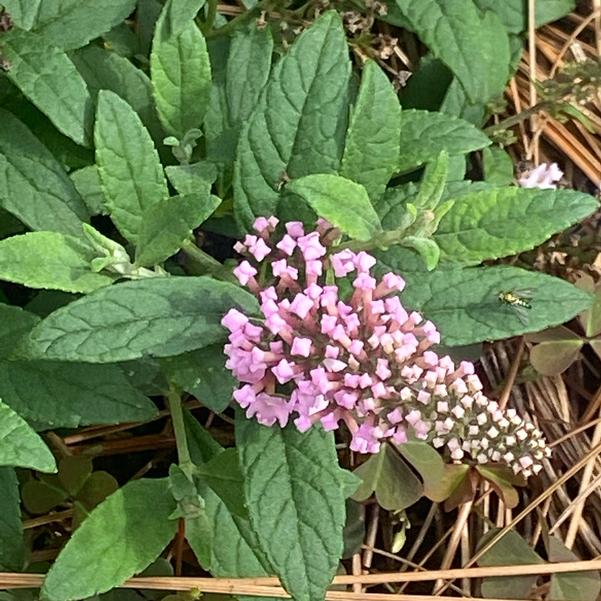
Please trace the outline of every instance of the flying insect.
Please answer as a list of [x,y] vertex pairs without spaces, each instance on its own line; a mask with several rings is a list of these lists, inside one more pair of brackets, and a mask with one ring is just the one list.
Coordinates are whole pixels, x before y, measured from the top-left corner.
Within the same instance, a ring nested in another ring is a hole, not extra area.
[[532,290],[528,289],[520,289],[522,290],[504,291],[499,292],[498,297],[499,301],[513,309],[522,324],[527,325],[528,319],[528,312],[532,307],[530,301],[533,297]]

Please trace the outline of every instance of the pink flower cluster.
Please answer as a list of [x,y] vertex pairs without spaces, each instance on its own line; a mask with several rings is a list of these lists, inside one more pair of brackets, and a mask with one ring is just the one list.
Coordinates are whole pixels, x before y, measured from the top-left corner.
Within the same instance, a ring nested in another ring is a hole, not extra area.
[[482,394],[482,385],[469,361],[456,365],[448,356],[440,357],[430,348],[441,341],[436,327],[416,312],[407,312],[397,294],[405,288],[402,277],[388,272],[378,281],[371,273],[377,259],[364,252],[355,253],[347,249],[327,254],[341,233],[321,219],[316,230],[306,233],[301,222],[288,222],[280,232],[277,218],[259,218],[255,224],[256,235],[248,235],[235,249],[246,257],[234,271],[239,281],[259,297],[264,320],[253,319],[232,308],[221,321],[230,332],[226,365],[243,385],[233,395],[248,416],[269,427],[277,423],[283,427],[291,420],[301,432],[318,422],[327,430],[337,429],[344,422],[352,434],[351,449],[361,453],[376,453],[387,438],[399,445],[411,436],[430,442],[435,448],[443,448],[453,461],[470,459],[478,463],[504,463],[525,477],[541,469],[540,461],[549,453],[540,431],[510,410],[505,412]]

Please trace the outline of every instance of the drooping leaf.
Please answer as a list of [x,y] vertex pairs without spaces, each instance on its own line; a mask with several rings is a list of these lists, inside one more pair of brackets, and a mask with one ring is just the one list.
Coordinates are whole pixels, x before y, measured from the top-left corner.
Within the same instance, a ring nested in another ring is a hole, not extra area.
[[371,204],[365,188],[361,185],[340,176],[327,174],[315,174],[305,176],[291,182],[287,187],[287,191],[299,196],[318,214],[352,238],[360,240],[367,240],[378,234],[382,229],[377,215]]
[[191,237],[193,231],[211,215],[221,202],[219,198],[200,192],[166,198],[152,206],[143,214],[136,251],[136,264],[144,266],[152,266],[161,263],[180,249],[185,241]]
[[[541,564],[545,562],[539,556],[517,532],[511,530],[477,561],[480,566],[512,565],[521,564]],[[482,584],[482,593],[484,597],[501,598],[528,598],[530,592],[538,577],[536,574],[526,576],[492,577],[484,578]],[[498,533],[499,529],[495,528],[489,531],[480,542],[481,548]]]
[[43,472],[56,472],[56,463],[54,457],[43,441],[22,417],[13,411],[10,407],[0,400],[0,466],[10,466],[30,468]]
[[31,288],[40,288],[60,290],[76,293],[87,293],[112,283],[113,279],[109,276],[93,272],[89,265],[96,254],[78,238],[56,232],[31,232],[23,235],[10,237],[0,241],[0,279],[22,284]]
[[25,558],[25,548],[21,518],[19,488],[17,477],[13,468],[0,468],[0,506],[2,510],[0,514],[0,568],[9,571],[22,571]]
[[345,506],[340,474],[332,435],[316,428],[301,435],[293,426],[282,429],[278,427],[267,428],[241,416],[236,425],[236,435],[241,467],[244,475],[245,490],[251,524],[261,548],[289,593],[298,601],[322,598],[336,571],[343,547],[342,533],[345,520]]
[[200,127],[207,108],[211,86],[211,67],[204,37],[192,17],[175,28],[171,26],[168,16],[173,9],[174,0],[169,0],[157,22],[150,63],[153,88],[158,113],[166,132],[181,140],[190,129]]
[[84,203],[63,168],[52,155],[33,135],[24,125],[8,112],[0,109],[0,120],[2,124],[0,131],[0,206],[17,217],[30,228],[36,230],[50,230],[78,236],[82,235],[82,222],[87,221],[89,217]]
[[231,402],[233,392],[238,384],[231,371],[225,368],[226,357],[222,345],[212,345],[205,348],[164,360],[165,369],[169,376],[175,384],[194,396],[204,405],[213,411],[220,413],[226,409]]
[[[598,597],[601,590],[601,578],[598,571],[589,571],[585,572],[565,573],[556,573],[551,576],[550,588],[548,596],[549,601],[595,601]],[[559,538],[555,536],[549,536],[547,543],[549,560],[553,562],[580,561],[580,559],[574,552],[567,548]]]
[[569,190],[544,190],[513,187],[502,187],[468,194],[454,199],[453,206],[442,219],[434,237],[441,249],[443,259],[457,263],[476,264],[488,259],[494,259],[519,253],[539,245],[553,234],[577,222],[597,210],[598,202],[592,196]]
[[351,118],[339,174],[364,186],[370,199],[376,199],[382,195],[391,176],[397,169],[400,150],[401,114],[399,102],[395,91],[387,77],[375,62],[369,61],[363,68],[361,85]]
[[68,50],[84,46],[90,41],[108,31],[131,14],[135,7],[135,0],[110,0],[100,3],[95,0],[6,0],[3,4],[18,25],[25,29],[32,29],[38,33],[49,43],[64,50]]
[[156,407],[149,399],[132,386],[118,367],[109,365],[91,365],[84,363],[67,363],[44,360],[34,361],[0,361],[0,397],[19,414],[29,419],[38,421],[50,427],[74,428],[85,425],[114,424],[147,420],[156,415]]
[[473,102],[485,102],[502,93],[509,75],[510,52],[508,35],[497,15],[491,12],[481,13],[472,0],[423,0],[417,3],[410,0],[396,0],[396,5],[410,27],[429,48],[433,55],[447,65],[460,82],[468,98]]
[[[427,272],[419,257],[407,249],[395,247],[387,251],[378,253],[380,270],[397,272],[405,278],[407,286],[402,296],[406,305],[422,312],[437,325],[441,332],[443,343],[450,346],[465,345],[481,341],[502,339],[528,332],[534,332],[566,322],[590,305],[592,297],[567,282],[548,275],[507,266],[455,268],[441,265],[432,272]],[[527,289],[532,292],[531,309],[527,310],[527,320],[523,320],[513,307],[501,301],[499,297],[500,292]]]
[[76,531],[63,549],[46,577],[41,594],[50,601],[73,601],[108,591],[144,569],[158,557],[177,531],[177,520],[168,519],[175,509],[175,503],[169,491],[167,479],[140,479],[129,483],[110,496],[94,510]]
[[83,79],[68,56],[61,50],[47,43],[43,37],[30,32],[14,29],[2,35],[2,49],[3,57],[8,63],[7,76],[39,110],[45,114],[58,130],[80,145],[89,146],[91,142],[93,114],[92,99]]
[[234,285],[205,277],[158,277],[118,284],[104,288],[55,311],[34,328],[25,344],[29,353],[33,356],[70,361],[83,361],[95,363],[107,363],[130,360],[148,356],[165,357],[204,347],[224,339],[226,331],[219,325],[223,316],[233,305],[253,313],[257,308],[256,300],[248,293]]
[[375,492],[376,498],[380,506],[390,511],[402,510],[412,505],[422,496],[423,490],[420,482],[396,451],[389,445],[383,445],[379,453],[372,456],[355,470],[354,474],[360,477],[363,482],[353,496],[356,501],[364,501]]
[[152,140],[134,109],[117,95],[109,91],[101,91],[98,96],[97,118],[95,129],[96,161],[108,209],[115,224],[123,235],[134,243],[137,239],[144,211],[168,196],[168,191],[162,167]]
[[334,173],[338,168],[342,154],[347,121],[348,89],[350,65],[345,37],[340,18],[335,12],[329,11],[320,17],[311,27],[301,34],[276,66],[257,106],[242,130],[237,151],[234,182],[236,219],[246,228],[250,228],[255,216],[274,214],[278,200],[278,187],[287,178],[295,179],[313,173]]
[[400,145],[400,157],[397,169],[402,172],[412,170],[429,161],[434,160],[443,149],[450,155],[465,154],[488,146],[491,142],[485,134],[467,121],[441,113],[418,110],[402,110]]

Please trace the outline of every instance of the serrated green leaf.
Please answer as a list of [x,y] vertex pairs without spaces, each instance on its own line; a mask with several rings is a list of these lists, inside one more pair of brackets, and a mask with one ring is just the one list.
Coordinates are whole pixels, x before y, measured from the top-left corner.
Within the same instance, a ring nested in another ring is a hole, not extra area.
[[[397,272],[405,278],[407,287],[402,296],[406,305],[421,312],[434,322],[441,331],[443,343],[450,346],[466,345],[486,340],[497,340],[565,323],[590,305],[592,297],[567,282],[544,274],[507,266],[455,268],[441,266],[432,272],[426,272],[419,257],[407,249],[395,247],[387,251],[378,253],[380,270]],[[532,289],[532,309],[528,310],[527,321],[523,322],[513,308],[498,299],[499,292],[521,289]]]
[[40,321],[39,317],[19,307],[0,303],[0,358],[4,359],[13,353],[15,348],[23,337]]
[[75,293],[87,293],[112,283],[114,279],[109,276],[93,272],[89,266],[95,255],[94,251],[77,238],[56,232],[31,232],[26,234],[11,237],[0,241],[0,279],[22,284],[31,288],[39,288],[59,290]]
[[491,142],[486,135],[467,121],[441,113],[418,110],[403,110],[402,114],[400,144],[400,158],[398,166],[400,172],[412,170],[437,157],[442,150],[446,151],[450,155],[465,154],[488,146]]
[[95,100],[100,90],[109,90],[115,93],[128,103],[138,114],[143,123],[148,129],[157,145],[162,144],[163,138],[163,131],[157,116],[152,95],[152,86],[149,78],[144,72],[133,65],[131,61],[115,53],[94,45],[90,45],[73,53],[71,57],[75,65],[85,80],[90,92]]
[[209,195],[212,183],[217,179],[217,168],[213,163],[202,161],[193,164],[187,165],[167,166],[165,171],[170,182],[180,195],[199,193]]
[[48,473],[56,471],[56,463],[54,457],[43,441],[27,423],[23,418],[22,418],[0,399],[0,466],[12,466],[29,468]]
[[219,198],[200,192],[167,198],[157,203],[144,212],[138,238],[138,242],[136,250],[136,264],[144,266],[153,266],[161,263],[181,249],[184,242],[190,238],[193,231],[213,213],[221,202]]
[[397,169],[400,150],[401,114],[399,102],[395,91],[387,77],[374,61],[369,61],[363,68],[362,78],[357,100],[352,113],[340,170],[341,175],[364,186],[372,200],[379,198],[383,193],[390,178]]
[[95,165],[91,165],[77,170],[70,173],[69,176],[79,194],[83,200],[90,215],[98,215],[107,213],[105,199],[98,171]]
[[326,589],[335,574],[343,548],[342,534],[345,521],[345,500],[339,483],[340,473],[332,434],[316,428],[301,434],[291,425],[284,429],[277,427],[268,428],[240,415],[236,425],[236,436],[241,468],[244,475],[245,492],[251,524],[260,546],[288,592],[298,601],[323,598]]
[[51,230],[78,236],[82,236],[82,222],[87,221],[89,217],[84,203],[63,168],[48,151],[18,119],[0,108],[0,119],[2,123],[0,130],[0,206],[17,217],[33,230]]
[[169,10],[167,16],[167,20],[171,35],[177,35],[187,26],[189,22],[195,18],[198,12],[206,2],[206,0],[172,0],[169,3]]
[[159,277],[122,283],[101,289],[54,312],[34,328],[25,343],[31,356],[68,361],[84,361],[94,363],[107,363],[132,360],[146,356],[165,357],[204,347],[225,339],[225,331],[220,324],[223,315],[234,306],[251,313],[257,311],[257,302],[253,296],[235,285],[205,277]]
[[37,361],[0,361],[0,397],[17,412],[28,419],[39,421],[50,427],[74,428],[85,425],[113,424],[149,420],[157,414],[156,405],[132,386],[118,367],[109,365],[91,365],[83,363],[69,363],[41,360]]
[[454,198],[454,205],[442,219],[434,237],[440,248],[443,260],[466,264],[476,264],[488,259],[494,259],[511,255],[533,248],[546,240],[553,234],[579,221],[597,210],[599,203],[593,196],[570,190],[545,190],[504,187],[492,189]]
[[220,413],[228,407],[232,399],[232,394],[238,383],[229,370],[225,368],[226,357],[224,353],[223,346],[219,344],[164,360],[164,369],[175,384],[190,394],[194,395],[204,405],[213,411]]
[[484,177],[487,183],[498,186],[512,185],[514,178],[514,166],[512,158],[504,149],[497,146],[491,146],[484,149],[482,154],[483,162]]
[[[526,564],[541,564],[545,562],[539,556],[517,532],[510,530],[487,552],[477,561],[480,566],[488,566]],[[484,597],[503,598],[528,598],[533,585],[537,582],[538,575],[526,576],[492,577],[484,578],[482,584],[482,593]],[[496,528],[489,531],[480,542],[481,548],[498,533],[500,529]]]
[[115,224],[123,235],[132,242],[136,242],[141,225],[143,212],[169,195],[161,164],[151,138],[134,109],[117,95],[109,91],[101,91],[98,96],[97,119],[95,129],[96,159],[108,209]]
[[420,482],[396,451],[388,445],[383,445],[379,453],[372,456],[355,470],[354,474],[362,479],[362,483],[353,496],[353,500],[364,501],[375,492],[376,498],[381,507],[390,511],[402,510],[414,504],[422,496],[423,490]]
[[173,7],[173,0],[169,0],[157,22],[150,61],[151,75],[157,110],[162,123],[167,133],[181,140],[190,129],[200,127],[207,109],[211,86],[211,67],[204,37],[191,17],[184,26],[180,24],[177,29],[171,28],[166,20]]
[[333,173],[337,171],[342,155],[347,124],[348,88],[350,65],[345,37],[340,18],[334,11],[328,11],[309,28],[302,33],[276,66],[256,108],[242,129],[235,162],[234,183],[235,214],[239,223],[249,229],[256,215],[271,215],[275,213],[279,196],[278,187],[287,178],[296,179],[312,173]]
[[26,29],[32,29],[44,37],[47,42],[65,50],[83,47],[90,41],[106,32],[131,14],[135,7],[135,0],[107,0],[99,4],[96,0],[7,0],[2,3],[13,17],[18,25]]
[[177,520],[168,520],[175,507],[175,503],[169,491],[167,479],[142,479],[128,483],[93,510],[62,550],[46,577],[41,595],[50,601],[73,601],[105,592],[121,584],[128,578],[140,572],[153,562],[163,550],[177,531]]
[[0,568],[9,571],[22,571],[25,558],[25,548],[23,536],[23,530],[21,518],[19,488],[18,481],[14,470],[10,468],[0,468],[0,506],[2,510],[0,514]]
[[[508,35],[497,15],[491,12],[482,14],[477,8],[472,0],[423,0],[417,3],[410,0],[396,0],[397,6],[410,27],[429,48],[434,56],[438,58],[450,68],[460,82],[471,102],[485,102],[502,93],[508,78],[510,57]],[[477,56],[479,60],[472,60]]]
[[[586,572],[566,573],[556,573],[551,575],[550,589],[548,596],[549,601],[595,601],[598,597],[601,590],[601,578],[598,571],[590,571]],[[550,536],[547,542],[549,561],[554,562],[579,561],[580,559],[574,552],[567,548],[559,538],[555,536]]]
[[38,109],[45,114],[58,130],[80,145],[89,146],[91,141],[93,114],[92,99],[83,79],[67,55],[61,50],[47,43],[45,39],[36,34],[20,30],[16,28],[2,35],[2,49],[3,57],[10,65],[6,73],[8,77]]
[[382,231],[381,225],[378,217],[363,186],[340,176],[327,174],[316,174],[305,176],[292,181],[287,187],[287,191],[299,196],[320,216],[328,221],[350,237],[359,240],[368,240]]

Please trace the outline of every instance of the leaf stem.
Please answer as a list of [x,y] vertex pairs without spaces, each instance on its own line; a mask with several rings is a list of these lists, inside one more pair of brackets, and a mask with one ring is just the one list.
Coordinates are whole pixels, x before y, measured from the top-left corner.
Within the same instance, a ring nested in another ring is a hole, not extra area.
[[188,446],[182,407],[181,397],[179,393],[172,387],[167,394],[167,400],[168,406],[171,416],[173,429],[174,431],[180,468],[189,476],[193,470],[193,464]]
[[207,7],[207,15],[206,20],[203,27],[203,33],[207,33],[212,30],[215,20],[217,13],[217,8],[218,0],[208,0]]
[[489,134],[512,127],[518,124],[551,105],[550,101],[542,101],[522,111],[484,129],[484,133]]

